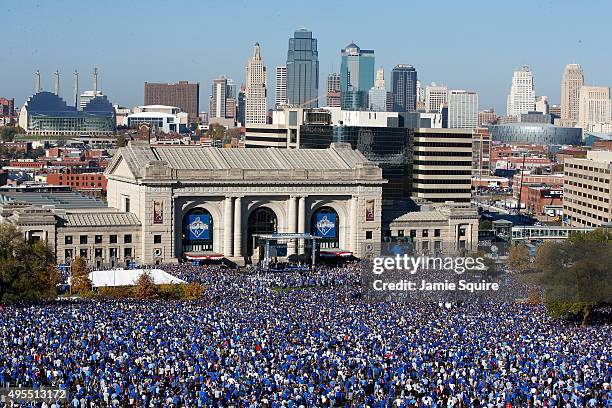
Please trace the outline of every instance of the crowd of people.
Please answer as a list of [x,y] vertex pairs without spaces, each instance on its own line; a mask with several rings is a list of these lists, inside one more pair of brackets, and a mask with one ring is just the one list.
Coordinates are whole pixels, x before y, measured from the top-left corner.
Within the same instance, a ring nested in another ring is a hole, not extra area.
[[[440,305],[433,303],[366,302],[360,295],[358,263],[342,267],[323,267],[311,272],[263,275],[259,273],[188,265],[161,265],[162,269],[185,280],[201,282],[206,288],[204,299],[193,301],[134,301],[130,300],[53,302],[47,304],[4,306],[0,321],[0,385],[66,387],[69,395],[66,404],[75,408],[97,406],[182,407],[345,407],[599,407],[612,406],[612,329],[610,325],[579,326],[550,319],[541,305],[506,303]],[[277,286],[292,290],[273,290]]]

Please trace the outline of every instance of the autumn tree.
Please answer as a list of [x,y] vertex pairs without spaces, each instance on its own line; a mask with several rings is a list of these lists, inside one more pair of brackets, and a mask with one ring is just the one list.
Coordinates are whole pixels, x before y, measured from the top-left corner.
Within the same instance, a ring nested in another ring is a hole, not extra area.
[[529,267],[530,263],[530,256],[528,248],[522,244],[513,244],[510,249],[507,260],[507,265],[512,269],[517,271],[522,272],[526,271]]
[[138,278],[135,283],[134,292],[135,297],[139,299],[149,299],[157,297],[158,293],[158,289],[151,274],[147,271],[143,271]]
[[0,302],[14,300],[39,300],[53,298],[57,293],[56,288],[59,281],[59,275],[55,267],[54,255],[50,248],[42,241],[29,242],[25,240],[22,233],[14,226],[10,224],[0,224]]
[[71,292],[78,294],[85,294],[91,292],[92,287],[92,283],[86,265],[85,259],[81,257],[76,257],[72,264],[71,271]]
[[542,272],[542,283],[545,289],[545,302],[550,315],[557,317],[566,317],[570,315],[581,317],[583,325],[587,324],[591,312],[598,306],[612,303],[612,231],[600,228],[587,233],[573,233],[566,240],[546,243],[539,247],[536,257],[535,267]]

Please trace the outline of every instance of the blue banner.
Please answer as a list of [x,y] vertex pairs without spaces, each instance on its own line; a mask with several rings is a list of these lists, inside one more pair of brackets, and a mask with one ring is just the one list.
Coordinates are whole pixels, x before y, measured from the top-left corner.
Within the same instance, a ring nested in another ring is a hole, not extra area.
[[189,215],[187,218],[187,224],[185,227],[186,231],[186,235],[189,240],[210,240],[210,214],[196,214],[194,215]]
[[315,236],[326,238],[337,238],[337,214],[330,212],[317,212],[315,220]]

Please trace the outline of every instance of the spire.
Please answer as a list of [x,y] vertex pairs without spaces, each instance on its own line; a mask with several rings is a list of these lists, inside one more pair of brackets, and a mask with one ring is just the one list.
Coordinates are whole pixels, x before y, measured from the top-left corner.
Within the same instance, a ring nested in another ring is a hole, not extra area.
[[76,109],[78,110],[79,102],[78,83],[78,72],[75,68],[74,74],[74,78],[73,95],[73,102]]
[[260,46],[258,42],[256,42],[254,47],[252,59],[255,60],[261,60],[261,55]]
[[60,75],[58,70],[56,70],[56,72],[54,74],[54,91],[55,95],[59,96],[59,79]]
[[97,95],[97,69],[98,68],[94,67],[93,76],[93,97],[95,98]]
[[37,68],[35,75],[35,93],[39,93],[41,90],[40,72]]

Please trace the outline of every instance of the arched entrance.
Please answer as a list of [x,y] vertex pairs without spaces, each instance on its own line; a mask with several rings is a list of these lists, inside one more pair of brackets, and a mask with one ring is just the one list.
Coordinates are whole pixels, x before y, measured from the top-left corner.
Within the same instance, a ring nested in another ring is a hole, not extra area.
[[182,225],[182,252],[205,252],[213,250],[213,218],[208,210],[201,208],[194,208],[184,215]]
[[277,217],[274,211],[267,207],[260,207],[251,212],[248,218],[247,229],[247,255],[252,256],[257,245],[254,241],[254,235],[263,234],[271,234],[277,232],[278,222]]
[[326,206],[318,208],[312,215],[311,220],[311,234],[321,238],[317,242],[320,249],[332,248],[339,248],[339,218],[337,213],[333,208]]

